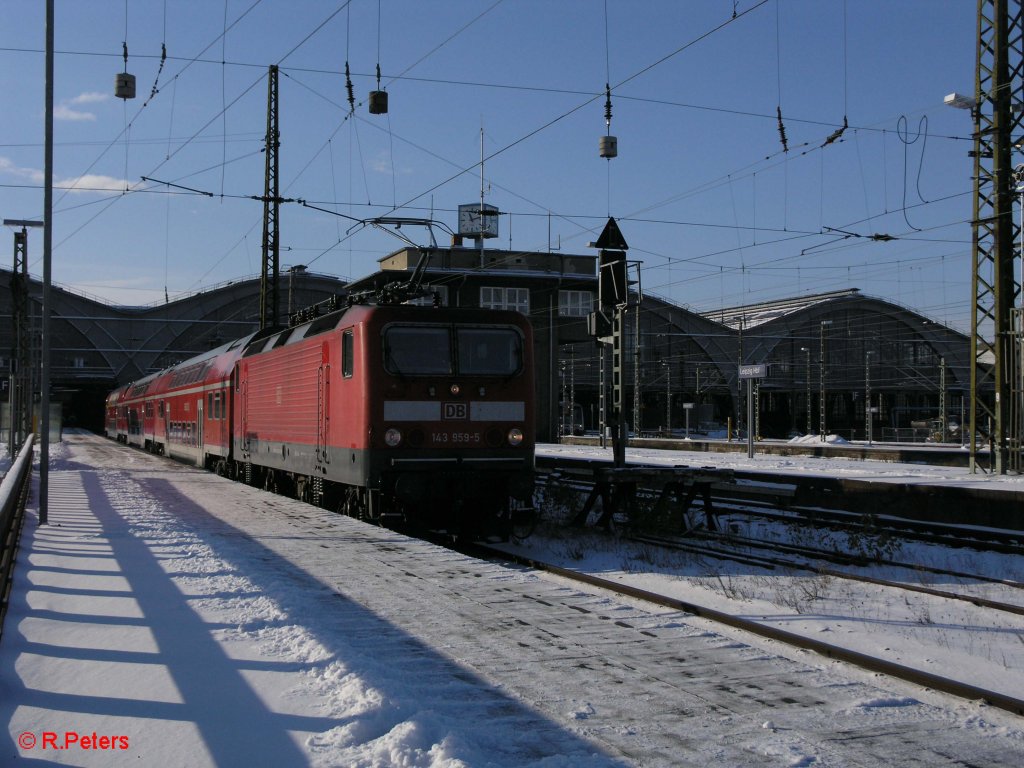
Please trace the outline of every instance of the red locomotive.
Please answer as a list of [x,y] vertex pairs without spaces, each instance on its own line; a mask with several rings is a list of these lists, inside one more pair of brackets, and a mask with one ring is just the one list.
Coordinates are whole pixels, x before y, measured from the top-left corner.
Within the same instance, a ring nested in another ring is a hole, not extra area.
[[406,520],[430,527],[469,532],[492,532],[496,521],[512,522],[513,510],[529,508],[533,490],[534,436],[534,383],[531,328],[525,317],[515,312],[465,308],[354,304],[291,327],[256,333],[112,391],[106,403],[107,436],[359,517],[388,523]]

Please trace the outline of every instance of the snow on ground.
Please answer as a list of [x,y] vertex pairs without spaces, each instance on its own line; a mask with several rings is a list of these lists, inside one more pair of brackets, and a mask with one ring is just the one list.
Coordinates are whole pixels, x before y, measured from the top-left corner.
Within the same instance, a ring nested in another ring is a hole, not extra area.
[[[40,764],[200,766],[209,765],[466,767],[471,766],[620,766],[583,737],[593,703],[582,702],[568,714],[579,729],[556,722],[453,662],[444,650],[428,648],[322,584],[281,568],[272,555],[196,505],[183,511],[169,480],[180,466],[111,445],[108,464],[98,467],[81,465],[68,441],[51,449],[50,526],[40,527],[31,508],[23,537],[13,598],[0,645],[0,718],[8,723],[8,742],[0,742],[0,765],[19,759]],[[908,598],[819,576],[781,575],[633,546],[595,533],[578,541],[553,532],[527,541],[526,551],[657,591],[756,617],[866,652],[882,649],[894,660],[1020,696],[1024,688],[1024,621],[929,598]],[[965,703],[954,715],[960,729],[1017,744],[1024,764],[1024,718]],[[959,471],[832,460],[755,457],[754,465],[785,463],[794,471],[852,471],[937,478]],[[671,452],[629,451],[630,458],[675,463],[749,465],[745,455],[702,454],[696,462]],[[859,703],[897,729],[914,700],[895,693]],[[1024,564],[1004,559],[962,553],[964,571],[981,565],[1008,578],[1024,579]],[[224,489],[238,488],[211,476],[200,492],[219,507],[240,503]],[[811,754],[780,746],[775,765],[819,765]],[[132,480],[119,463],[153,462],[145,483]],[[1009,599],[1002,589],[987,587],[978,590],[993,599]],[[578,454],[585,449],[545,445],[543,451]],[[322,541],[321,545],[344,556],[343,541]],[[719,765],[710,746],[703,765]],[[775,724],[765,721],[764,734],[775,734]],[[817,662],[796,651],[802,665]],[[948,706],[949,698],[935,695],[938,706]],[[922,547],[920,557],[940,556]]]
[[829,444],[848,444],[848,441],[840,436],[833,434],[826,435],[823,440],[820,435],[809,434],[790,438],[787,443],[794,444],[820,444],[823,442]]
[[[79,465],[66,442],[51,451],[49,526],[41,526],[31,509],[23,535],[12,602],[0,644],[0,719],[8,723],[8,741],[0,744],[0,765],[19,759],[47,764],[197,766],[407,766],[411,768],[462,768],[467,766],[608,767],[618,765],[591,744],[561,729],[525,706],[481,685],[470,675],[322,585],[310,593],[310,579],[286,572],[266,554],[198,507],[185,510],[168,482],[150,479],[143,486],[115,467],[96,469]],[[182,471],[175,464],[117,447],[119,460],[158,462],[156,473]],[[216,498],[218,486],[230,495],[240,487],[209,475],[211,501],[222,506],[235,503]]]
[[[567,535],[556,527],[545,527],[514,550],[524,554],[721,610],[768,622],[777,627],[870,654],[879,652],[891,661],[1018,697],[1024,693],[1024,616],[1003,613],[927,595],[909,595],[893,590],[805,572],[784,573],[618,541],[596,532],[585,538]],[[875,480],[1024,489],[1024,477],[971,475],[966,469],[831,458],[759,456],[731,453],[689,453],[648,449],[628,449],[627,462],[696,465],[852,477]],[[1019,557],[906,543],[891,553],[891,559],[1024,583],[1024,564]],[[937,576],[923,571],[913,575],[913,583],[951,592],[960,592],[1015,605],[1024,605],[1024,589]],[[742,537],[788,540],[826,535],[783,526],[744,522],[737,522]],[[539,447],[538,454],[567,457],[608,457],[609,451],[597,447],[548,445]],[[876,568],[860,572],[884,579],[907,579],[907,572]],[[860,546],[888,546],[879,542],[864,541]]]

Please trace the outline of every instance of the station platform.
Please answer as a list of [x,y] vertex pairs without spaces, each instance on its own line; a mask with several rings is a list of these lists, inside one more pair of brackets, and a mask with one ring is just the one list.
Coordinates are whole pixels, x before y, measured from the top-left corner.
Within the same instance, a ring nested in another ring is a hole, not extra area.
[[278,765],[554,768],[707,765],[938,765],[946,758],[993,766],[1019,763],[1021,736],[1013,727],[993,738],[984,710],[899,684],[880,688],[884,681],[823,658],[812,664],[806,657],[723,632],[701,619],[585,590],[529,569],[479,560],[85,434],[73,434],[51,450],[49,524],[41,527],[31,508],[20,548],[12,603],[0,641],[0,719],[7,723],[7,740],[0,738],[0,764],[213,766]]

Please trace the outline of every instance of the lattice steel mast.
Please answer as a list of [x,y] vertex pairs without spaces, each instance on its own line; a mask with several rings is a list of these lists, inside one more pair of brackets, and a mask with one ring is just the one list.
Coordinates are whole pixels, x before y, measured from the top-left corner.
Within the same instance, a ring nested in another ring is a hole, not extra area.
[[270,65],[268,76],[268,100],[267,127],[265,143],[265,188],[262,200],[264,204],[260,304],[260,329],[279,325],[279,280],[280,260],[279,235],[279,208],[282,201],[279,195],[278,156],[280,135],[278,120],[278,65]]
[[986,436],[992,448],[992,471],[1001,474],[1020,467],[1021,433],[1014,396],[1020,396],[1012,351],[1014,332],[1012,323],[1013,309],[1020,294],[1020,278],[1014,273],[1015,259],[1019,252],[1020,225],[1015,221],[1013,170],[1011,155],[1014,137],[1020,137],[1024,87],[1021,80],[1024,55],[1022,48],[1022,5],[1020,0],[978,0],[977,66],[974,111],[974,196],[972,252],[972,288],[970,448],[971,471],[976,471],[979,433]]

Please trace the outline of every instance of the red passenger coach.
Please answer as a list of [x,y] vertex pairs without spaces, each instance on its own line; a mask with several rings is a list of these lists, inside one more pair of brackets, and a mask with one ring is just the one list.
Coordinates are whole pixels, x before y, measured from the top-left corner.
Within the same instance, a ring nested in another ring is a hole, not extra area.
[[128,386],[122,386],[112,391],[106,398],[105,413],[105,433],[107,437],[123,442],[127,442],[127,409],[122,405]]
[[510,497],[526,504],[532,496],[534,444],[532,338],[528,321],[518,313],[470,309],[356,305],[249,344],[236,369],[234,454],[250,482],[260,482],[254,474],[262,472],[264,486],[293,488],[299,498],[322,499],[346,512],[371,519],[410,519],[434,527],[487,528],[490,520],[508,515]]
[[178,459],[227,474],[229,468],[231,435],[230,417],[231,409],[231,381],[236,363],[253,334],[215,349],[201,356],[190,359],[160,374],[153,396],[156,426],[152,440],[158,451]]

